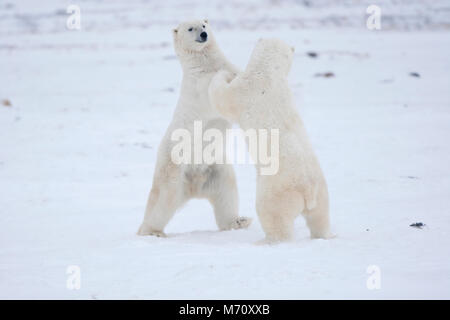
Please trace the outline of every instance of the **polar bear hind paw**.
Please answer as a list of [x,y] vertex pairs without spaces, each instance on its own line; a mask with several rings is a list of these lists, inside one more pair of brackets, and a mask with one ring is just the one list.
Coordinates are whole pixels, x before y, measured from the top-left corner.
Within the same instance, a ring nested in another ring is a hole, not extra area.
[[144,236],[150,236],[163,237],[167,237],[167,235],[162,231],[158,231],[152,230],[146,226],[143,225],[142,224],[137,233],[137,235]]
[[240,217],[233,221],[230,227],[232,228],[230,229],[241,229],[248,228],[250,225],[252,221],[252,218],[246,217]]

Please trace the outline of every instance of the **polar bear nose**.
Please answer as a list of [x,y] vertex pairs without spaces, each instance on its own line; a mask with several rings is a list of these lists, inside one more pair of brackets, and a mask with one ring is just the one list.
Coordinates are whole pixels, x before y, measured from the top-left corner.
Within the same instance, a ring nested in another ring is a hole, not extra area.
[[206,40],[207,38],[207,33],[206,32],[202,32],[200,35],[200,36],[202,40]]

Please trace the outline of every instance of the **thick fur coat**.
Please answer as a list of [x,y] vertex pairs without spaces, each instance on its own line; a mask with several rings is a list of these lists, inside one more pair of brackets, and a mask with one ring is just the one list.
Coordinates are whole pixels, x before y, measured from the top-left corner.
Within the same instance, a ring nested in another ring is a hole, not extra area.
[[215,128],[220,130],[225,134],[225,130],[230,127],[230,123],[221,116],[210,104],[208,96],[208,87],[213,76],[221,69],[236,75],[238,70],[227,61],[217,44],[207,21],[198,20],[181,23],[173,32],[174,47],[182,67],[183,75],[180,97],[172,120],[159,146],[153,181],[143,221],[138,231],[138,235],[149,235],[164,236],[164,228],[177,210],[191,198],[204,198],[209,200],[213,207],[218,228],[222,230],[247,227],[251,220],[247,218],[238,216],[238,194],[235,176],[232,165],[224,164],[175,164],[171,157],[171,151],[175,143],[172,139],[172,133],[178,129],[186,129],[193,133],[194,121],[202,121],[204,128]]
[[243,130],[254,129],[279,130],[279,167],[277,173],[268,175],[261,174],[262,165],[254,158],[258,171],[257,182],[256,209],[268,241],[281,241],[290,239],[293,235],[294,220],[301,212],[305,218],[312,238],[330,238],[328,191],[326,182],[317,158],[310,143],[302,121],[295,109],[287,78],[293,58],[294,49],[278,39],[266,39],[258,41],[245,71],[237,76],[227,70],[220,71],[212,81],[209,88],[209,94],[212,105],[225,117],[238,123]]

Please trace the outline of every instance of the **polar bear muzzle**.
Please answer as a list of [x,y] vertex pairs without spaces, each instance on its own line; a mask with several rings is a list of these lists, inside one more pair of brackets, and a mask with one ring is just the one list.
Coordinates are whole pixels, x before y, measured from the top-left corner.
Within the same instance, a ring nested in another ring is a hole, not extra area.
[[198,39],[197,37],[196,41],[202,43],[207,41],[208,34],[204,31],[200,33]]

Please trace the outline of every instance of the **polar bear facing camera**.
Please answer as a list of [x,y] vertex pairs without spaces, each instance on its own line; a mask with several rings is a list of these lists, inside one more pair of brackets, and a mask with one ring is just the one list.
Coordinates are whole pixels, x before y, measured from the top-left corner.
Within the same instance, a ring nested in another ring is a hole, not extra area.
[[[270,175],[261,174],[261,167],[258,162],[257,154],[251,154],[258,170],[257,180],[256,209],[268,242],[290,240],[293,235],[295,218],[301,213],[306,220],[312,238],[331,238],[329,218],[328,190],[326,182],[317,158],[308,139],[303,123],[295,109],[287,78],[293,58],[294,49],[282,41],[275,39],[261,39],[257,44],[245,71],[237,76],[225,70],[218,73],[213,79],[209,88],[210,101],[223,116],[238,123],[243,130],[254,129],[279,130],[279,168],[277,173]],[[271,150],[267,145],[265,150]]]
[[205,128],[213,128],[219,130],[225,134],[226,129],[230,127],[230,123],[219,114],[210,104],[208,94],[208,88],[211,80],[216,73],[222,69],[233,74],[237,74],[237,69],[227,61],[217,44],[206,19],[181,23],[173,32],[174,47],[182,67],[183,73],[180,96],[171,122],[159,146],[156,165],[153,178],[153,183],[147,203],[144,219],[138,231],[138,235],[149,235],[164,236],[164,229],[176,211],[191,198],[203,198],[209,200],[213,207],[217,225],[220,230],[244,228],[250,224],[252,219],[238,216],[238,194],[235,176],[232,165],[216,163],[208,164],[176,164],[171,157],[171,151],[176,143],[171,135],[178,129],[188,130],[192,134],[194,129],[194,122],[201,121]]

